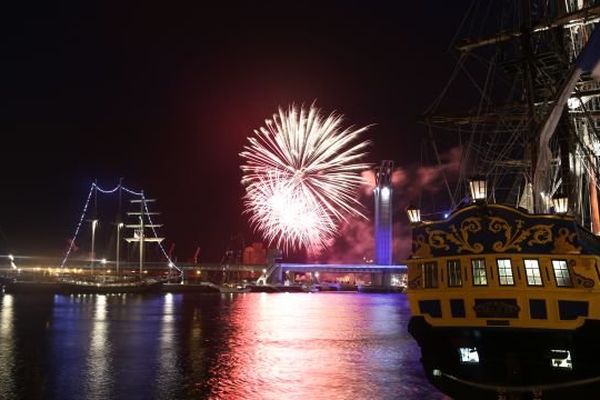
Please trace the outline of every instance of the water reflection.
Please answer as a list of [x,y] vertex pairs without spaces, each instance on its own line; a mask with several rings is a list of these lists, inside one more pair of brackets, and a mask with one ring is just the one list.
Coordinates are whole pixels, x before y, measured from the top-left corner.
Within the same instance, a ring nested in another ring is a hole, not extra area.
[[111,296],[95,295],[67,296],[0,296],[0,398],[97,399],[350,399],[360,398],[395,399],[442,399],[426,381],[420,368],[418,349],[406,331],[408,308],[405,297],[396,295],[320,294],[266,294],[251,293],[221,296],[180,294]]
[[[406,357],[406,343],[398,333],[402,326],[397,301],[386,302],[384,297],[330,294],[309,295],[303,294],[263,294],[256,296],[240,296],[233,305],[230,317],[231,333],[228,338],[228,350],[221,353],[213,369],[210,381],[211,397],[234,399],[305,399],[398,398],[401,391],[415,396],[399,396],[403,398],[415,398],[430,391],[427,387],[410,388],[410,373],[400,367]],[[411,356],[414,364],[418,355],[413,352]],[[383,307],[373,311],[369,306]],[[375,304],[367,304],[375,298]]]
[[180,388],[181,382],[177,352],[178,346],[175,323],[176,319],[176,312],[175,297],[180,304],[182,294],[174,295],[169,293],[164,296],[164,304],[163,308],[159,344],[157,386],[159,393],[159,398],[164,399],[175,398],[175,395]]
[[16,398],[14,397],[15,390],[12,378],[13,371],[15,367],[13,335],[13,295],[5,295],[0,297],[0,397],[8,399]]
[[86,398],[93,399],[105,399],[110,398],[111,379],[110,374],[110,344],[107,340],[108,325],[107,314],[107,299],[106,295],[96,295],[95,298],[92,328],[90,338],[90,346],[87,360],[86,393]]

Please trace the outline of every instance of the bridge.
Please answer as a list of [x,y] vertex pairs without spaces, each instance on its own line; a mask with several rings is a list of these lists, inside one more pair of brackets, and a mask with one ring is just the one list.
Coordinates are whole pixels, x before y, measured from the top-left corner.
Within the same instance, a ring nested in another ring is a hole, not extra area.
[[[348,264],[332,264],[320,263],[316,264],[298,263],[244,264],[209,263],[177,263],[178,268],[184,280],[224,281],[237,279],[258,280],[264,283],[282,283],[288,278],[288,274],[309,273],[314,277],[324,273],[345,274],[371,274],[371,281],[374,286],[389,286],[394,275],[401,276],[406,274],[408,268],[404,265]],[[61,259],[47,257],[12,256],[12,261],[8,256],[0,257],[0,275],[7,275],[21,274],[36,277],[66,274],[93,274],[97,275],[112,274],[139,274],[138,263],[125,262],[121,261],[117,272],[115,260],[94,260],[94,269],[90,260],[73,259],[61,266]],[[158,275],[171,273],[179,275],[179,271],[173,269],[172,264],[165,262],[145,262],[143,273],[151,275]]]
[[[37,279],[50,279],[54,276],[85,274],[104,275],[142,275],[180,277],[185,280],[221,282],[256,281],[260,283],[282,283],[295,279],[291,274],[302,274],[317,282],[320,274],[363,274],[363,279],[375,286],[390,286],[394,276],[406,276],[406,265],[346,264],[311,264],[289,263],[246,264],[212,263],[181,263],[171,259],[171,255],[162,245],[163,238],[158,235],[157,230],[161,225],[154,222],[151,217],[160,213],[149,210],[148,204],[155,200],[145,198],[144,191],[134,191],[122,185],[121,180],[114,188],[104,189],[92,183],[69,246],[62,258],[42,257],[15,255],[0,255],[0,276],[19,276]],[[113,251],[104,249],[104,254],[115,259],[98,258],[96,251],[96,240],[101,232],[98,228],[97,199],[98,195],[113,195],[118,198],[118,212],[112,222],[104,223],[104,235],[117,235]],[[84,229],[87,229],[85,236],[90,235],[91,243],[89,257],[76,257],[78,245]],[[128,201],[134,206],[134,210],[125,213],[134,219],[129,223],[122,222],[121,200],[123,196],[134,197]],[[149,252],[144,251],[146,242],[156,244],[164,261],[160,262],[147,261]],[[120,257],[122,239],[131,244],[133,253],[138,253],[136,262],[125,261],[121,258],[132,258],[132,253],[127,257]],[[131,237],[122,237],[121,229],[130,229]]]

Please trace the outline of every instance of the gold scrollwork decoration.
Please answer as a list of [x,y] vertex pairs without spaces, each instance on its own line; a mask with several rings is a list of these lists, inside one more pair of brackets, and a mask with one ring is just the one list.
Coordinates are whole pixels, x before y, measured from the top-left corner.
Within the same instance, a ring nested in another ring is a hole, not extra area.
[[457,252],[460,253],[464,251],[468,251],[476,254],[480,253],[485,249],[481,243],[470,244],[469,235],[481,231],[481,218],[471,217],[463,220],[458,230],[455,225],[450,225],[450,231],[426,229],[428,236],[428,245],[433,248],[448,250],[450,249],[448,242],[455,244],[457,247]]
[[574,282],[576,287],[582,287],[588,289],[590,289],[594,287],[594,280],[578,274],[577,273],[573,273],[574,277]]
[[563,227],[559,229],[558,234],[554,241],[554,248],[551,253],[560,254],[580,254],[581,250],[581,247],[575,245],[575,238],[576,234],[574,232],[570,232],[568,228]]
[[504,240],[496,241],[492,246],[493,250],[497,252],[505,252],[509,250],[522,251],[522,242],[530,238],[526,245],[531,246],[537,244],[544,244],[552,241],[552,224],[537,224],[525,229],[523,227],[524,224],[522,220],[516,220],[514,226],[510,224],[503,218],[491,216],[488,228],[491,232],[496,233],[504,232]]
[[414,278],[408,281],[408,287],[411,289],[416,289],[421,287],[422,286],[421,273]]
[[419,235],[413,243],[415,249],[413,252],[413,256],[417,258],[427,258],[432,257],[431,247],[429,244],[425,242],[425,238],[423,235]]

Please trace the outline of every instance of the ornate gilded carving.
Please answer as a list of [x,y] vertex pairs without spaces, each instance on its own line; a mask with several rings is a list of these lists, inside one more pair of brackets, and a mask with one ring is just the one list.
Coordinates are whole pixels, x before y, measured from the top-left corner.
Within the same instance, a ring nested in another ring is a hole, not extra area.
[[478,318],[518,318],[520,309],[515,299],[476,299],[475,304],[473,308]]
[[468,251],[476,254],[480,253],[485,249],[481,243],[470,244],[469,239],[469,234],[481,231],[481,218],[471,217],[463,220],[458,230],[455,225],[450,225],[450,232],[439,230],[426,229],[428,236],[428,243],[430,247],[440,249],[449,250],[448,242],[455,244],[457,247],[457,252],[460,253],[464,251]]
[[431,230],[430,228],[426,228],[426,232],[428,236],[428,245],[432,248],[442,249],[445,250],[449,250],[450,246],[446,243],[446,239],[447,232],[440,230]]
[[416,289],[422,287],[421,273],[414,278],[408,281],[408,288],[411,289]]
[[505,252],[509,250],[522,251],[522,242],[530,238],[527,242],[528,247],[534,244],[544,244],[552,241],[552,224],[538,224],[523,230],[523,220],[516,220],[515,226],[511,225],[503,218],[491,216],[488,228],[493,233],[504,232],[504,241],[496,241],[492,246],[493,250],[497,252]]
[[554,241],[554,249],[550,252],[558,254],[579,254],[581,251],[581,247],[574,246],[575,238],[576,234],[574,232],[570,233],[569,229],[563,227],[559,229],[558,235]]
[[432,254],[430,245],[425,242],[425,238],[423,235],[419,235],[414,242],[415,250],[412,255],[417,258],[429,258],[433,256]]
[[573,273],[575,286],[578,287],[582,287],[588,289],[589,289],[593,288],[595,284],[593,279],[588,278],[584,276],[580,275],[576,273]]

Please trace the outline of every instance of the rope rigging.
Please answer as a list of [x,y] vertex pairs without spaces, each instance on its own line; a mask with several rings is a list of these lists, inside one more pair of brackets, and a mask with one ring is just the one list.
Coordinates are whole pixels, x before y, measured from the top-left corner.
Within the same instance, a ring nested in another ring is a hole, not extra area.
[[[72,252],[84,221],[87,214],[92,196],[98,193],[109,195],[113,194],[120,190],[121,190],[135,197],[139,197],[145,210],[148,221],[155,239],[159,238],[154,222],[152,220],[147,204],[147,200],[142,191],[135,191],[124,186],[120,183],[113,188],[109,189],[105,189],[101,187],[95,182],[93,182],[90,187],[81,215],[76,226],[74,234],[72,238],[69,242],[69,245],[59,268],[63,269],[69,258]],[[182,273],[182,271],[173,261],[168,254],[161,242],[157,242],[157,243],[163,255],[167,261],[169,268],[173,268]]]

